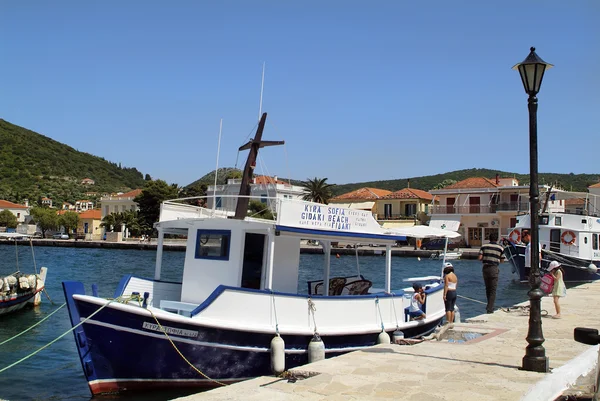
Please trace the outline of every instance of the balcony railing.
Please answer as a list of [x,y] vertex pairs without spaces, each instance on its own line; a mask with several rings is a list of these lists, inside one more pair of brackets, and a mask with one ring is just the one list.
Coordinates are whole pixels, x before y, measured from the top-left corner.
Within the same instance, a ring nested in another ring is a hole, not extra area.
[[501,202],[497,205],[497,210],[500,211],[528,211],[529,209],[529,203],[527,202]]
[[436,206],[430,207],[430,214],[494,214],[498,210],[497,205],[475,205],[453,206],[438,205]]
[[401,214],[374,214],[374,217],[378,220],[414,220],[414,214],[413,216],[409,216]]

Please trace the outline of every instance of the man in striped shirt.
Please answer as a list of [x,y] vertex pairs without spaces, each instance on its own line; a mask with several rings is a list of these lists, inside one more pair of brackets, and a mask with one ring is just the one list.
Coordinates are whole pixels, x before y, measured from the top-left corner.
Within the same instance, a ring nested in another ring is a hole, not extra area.
[[498,236],[496,232],[492,232],[489,236],[490,243],[483,245],[480,249],[478,259],[482,261],[483,265],[483,277],[486,289],[487,305],[486,309],[487,313],[493,313],[499,274],[499,265],[503,260],[503,247],[496,243],[498,239]]

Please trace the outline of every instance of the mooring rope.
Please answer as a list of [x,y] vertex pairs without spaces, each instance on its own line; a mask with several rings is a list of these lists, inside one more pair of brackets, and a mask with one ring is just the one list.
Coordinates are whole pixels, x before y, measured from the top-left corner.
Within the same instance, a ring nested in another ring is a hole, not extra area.
[[381,325],[381,330],[384,331],[385,331],[384,322],[383,324],[383,319],[379,303],[379,298],[377,297],[375,301],[379,313]]
[[[226,386],[227,384],[211,378],[191,363],[182,353],[175,344],[159,321],[155,314],[150,309],[144,308],[149,312],[167,339],[171,344],[175,350],[188,365],[198,373],[209,381],[213,382],[222,386]],[[131,297],[132,300],[137,300],[139,305],[139,306],[143,308],[142,304],[142,300],[139,294],[135,294],[137,295]]]
[[61,304],[57,309],[41,320],[30,327],[19,333],[8,339],[1,342],[0,341],[0,346],[5,344],[22,335],[39,325],[56,313],[67,304],[65,303]]
[[271,290],[272,301],[273,305],[274,314],[276,326],[276,333],[279,337],[279,330],[277,314],[275,300],[274,292]]
[[314,332],[316,333],[318,332],[316,322],[315,316],[316,306],[310,297],[309,296],[308,301],[309,314],[312,314],[313,321],[314,327]]
[[460,295],[459,295],[456,296],[464,299],[465,299],[482,304],[487,305],[487,304],[488,303],[484,302],[474,299],[464,296]]
[[21,363],[35,355],[53,344],[69,333],[73,331],[89,320],[98,313],[110,304],[118,299],[114,299],[105,304],[79,323],[56,338],[47,344],[41,347],[28,355],[9,365],[1,369],[0,370],[0,374],[7,370]]

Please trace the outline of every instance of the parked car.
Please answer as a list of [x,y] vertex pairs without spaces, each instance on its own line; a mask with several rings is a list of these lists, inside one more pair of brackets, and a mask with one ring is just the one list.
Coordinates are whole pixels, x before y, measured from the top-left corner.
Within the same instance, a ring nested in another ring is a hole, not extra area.
[[[424,238],[422,242],[420,249],[425,250],[442,250],[444,249],[446,238],[430,238],[432,239]],[[448,240],[448,250],[453,250],[459,248],[459,243]]]
[[67,234],[61,233],[57,233],[53,235],[53,239],[69,239],[69,235]]
[[41,232],[35,232],[32,237],[35,238],[43,238],[43,237]]

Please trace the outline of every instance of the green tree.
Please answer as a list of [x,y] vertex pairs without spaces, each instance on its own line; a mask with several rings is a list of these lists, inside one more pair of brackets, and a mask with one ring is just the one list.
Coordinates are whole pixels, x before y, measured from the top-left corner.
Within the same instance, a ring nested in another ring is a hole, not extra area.
[[99,227],[105,228],[106,233],[107,232],[113,232],[115,225],[115,218],[114,213],[110,213],[112,214],[107,215],[102,218],[102,222]]
[[42,232],[42,236],[45,237],[46,231],[49,230],[55,230],[58,226],[58,216],[55,210],[50,209],[43,207],[35,207],[31,209],[30,213],[39,227]]
[[257,200],[250,200],[248,210],[249,208],[249,217],[256,217],[270,220],[274,220],[273,214],[267,204],[261,202]]
[[0,226],[3,227],[12,228],[16,228],[18,224],[18,222],[16,216],[10,211],[5,209],[0,212]]
[[206,202],[206,198],[207,185],[200,183],[196,183],[184,188],[180,194],[181,197],[186,198],[197,197],[197,199],[190,199],[185,201],[185,203],[198,206],[204,206]]
[[137,196],[134,200],[138,205],[139,209],[138,216],[140,225],[145,227],[146,233],[150,232],[154,223],[158,221],[160,214],[160,206],[163,201],[178,198],[179,189],[177,186],[168,184],[163,180],[156,180],[154,181],[148,181],[141,194]]
[[326,204],[331,199],[332,195],[331,188],[335,185],[327,183],[327,178],[319,178],[315,177],[314,179],[308,179],[303,185],[304,189],[304,193],[303,200]]
[[435,185],[432,189],[441,189],[447,186],[457,183],[457,181],[452,179],[444,179],[443,181]]
[[243,174],[241,170],[233,169],[228,172],[226,176],[226,180],[231,179],[241,179]]
[[66,233],[72,233],[74,229],[76,229],[78,225],[79,221],[79,214],[75,212],[71,211],[66,211],[63,215],[59,216],[58,221],[58,225],[63,226]]
[[128,230],[132,236],[138,236],[141,232],[141,227],[139,223],[138,216],[138,211],[129,210],[122,213],[123,217],[123,223]]

